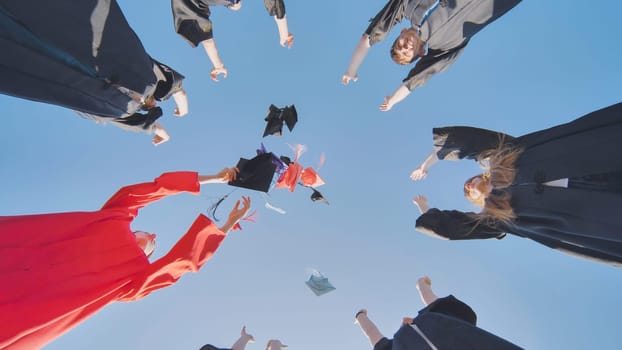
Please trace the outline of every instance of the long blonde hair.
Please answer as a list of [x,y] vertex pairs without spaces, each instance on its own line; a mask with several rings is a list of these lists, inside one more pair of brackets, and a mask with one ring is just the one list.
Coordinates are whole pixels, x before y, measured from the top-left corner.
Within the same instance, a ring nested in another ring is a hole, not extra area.
[[[477,200],[471,200],[465,188],[465,195],[475,204],[482,207],[482,211],[476,215],[479,223],[483,221],[489,224],[500,222],[507,224],[511,223],[516,217],[510,203],[511,195],[506,189],[513,184],[516,174],[515,164],[517,159],[522,153],[523,149],[515,147],[505,144],[502,137],[499,143],[499,147],[495,149],[491,149],[480,153],[478,160],[485,172],[479,176],[487,183],[491,184],[493,191],[484,198]],[[470,182],[474,177],[466,181]]]

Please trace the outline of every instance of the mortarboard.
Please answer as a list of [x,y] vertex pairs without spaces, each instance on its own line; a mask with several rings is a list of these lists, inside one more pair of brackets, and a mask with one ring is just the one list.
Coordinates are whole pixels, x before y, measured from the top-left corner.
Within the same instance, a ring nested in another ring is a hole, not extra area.
[[328,293],[336,289],[328,280],[328,278],[324,277],[320,272],[314,271],[309,278],[309,280],[305,282],[310,289],[318,296]]
[[264,192],[268,192],[270,186],[276,170],[276,165],[272,163],[273,157],[273,153],[263,153],[249,160],[242,158],[238,161],[237,167],[239,171],[235,180],[227,183],[232,186],[245,188]]
[[280,136],[282,133],[283,123],[285,123],[291,132],[298,121],[296,109],[294,105],[283,107],[285,108],[279,108],[273,105],[270,105],[268,114],[264,119],[267,123],[266,127],[264,131],[263,138],[269,135]]
[[320,201],[325,203],[328,205],[329,203],[327,199],[318,191],[316,189],[312,188],[313,192],[310,197],[313,202]]

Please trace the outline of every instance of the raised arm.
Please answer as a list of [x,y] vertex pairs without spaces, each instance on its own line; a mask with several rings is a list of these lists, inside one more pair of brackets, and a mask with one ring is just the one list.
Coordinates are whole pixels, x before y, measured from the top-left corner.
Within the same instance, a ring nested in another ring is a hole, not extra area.
[[174,115],[180,117],[185,116],[188,112],[188,102],[186,93],[184,90],[180,90],[172,95],[177,107],[174,112]]
[[358,69],[364,60],[371,46],[369,41],[369,37],[367,34],[363,34],[353,54],[349,65],[347,69],[342,78],[342,83],[345,85],[349,84],[350,81],[358,81],[358,75],[357,73]]
[[228,73],[226,68],[219,55],[218,50],[216,46],[215,40],[212,38],[201,42],[213,66],[212,70],[210,72],[210,78],[215,81],[219,81],[219,75],[222,74],[223,78],[226,78]]
[[172,172],[163,174],[151,182],[138,184],[127,186],[122,188],[116,193],[103,205],[102,209],[121,209],[128,210],[132,216],[136,216],[141,208],[151,203],[170,195],[186,192],[198,194],[200,190],[200,186],[198,180],[198,174],[195,172]]
[[346,85],[351,81],[356,81],[358,77],[357,71],[364,60],[371,46],[383,40],[396,24],[402,21],[404,17],[404,10],[407,2],[403,0],[389,0],[385,6],[380,10],[372,20],[365,32],[362,36],[355,50],[348,67],[342,78],[342,83]]
[[214,254],[226,236],[228,231],[250,210],[250,201],[249,197],[243,197],[243,207],[239,208],[240,201],[238,200],[230,214],[226,224],[219,228],[208,218],[202,214],[198,217],[187,232],[166,255],[151,264],[145,273],[138,277],[134,282],[134,288],[125,296],[124,301],[131,300],[137,300],[149,294],[153,291],[174,284],[184,274],[188,272],[197,272]]
[[212,25],[210,18],[211,13],[208,4],[206,0],[189,1],[181,0],[171,0],[172,9],[174,20],[175,30],[181,36],[192,46],[197,47],[201,42],[213,66],[209,76],[215,81],[218,81],[218,75],[222,74],[226,79],[227,71],[219,55],[215,42],[213,38]]
[[436,155],[439,160],[454,160],[469,159],[477,161],[482,152],[492,149],[498,148],[500,142],[511,143],[515,138],[503,133],[490,130],[472,127],[458,126],[451,127],[433,128],[433,141],[436,152]]
[[467,213],[454,210],[448,211],[435,208],[431,208],[418,217],[416,224],[416,229],[421,232],[430,236],[446,240],[486,239],[491,238],[503,238],[505,235],[503,228],[488,224],[482,221],[478,221],[474,213],[468,211]]
[[195,172],[184,171],[164,173],[152,182],[143,183],[124,187],[112,196],[104,205],[101,209],[124,209],[129,211],[133,216],[137,215],[139,209],[149,204],[167,196],[177,194],[183,192],[187,192],[195,194],[199,193],[201,184],[214,183],[224,183],[234,180],[237,175],[238,168],[225,168],[215,175],[200,175]]
[[411,173],[410,178],[414,181],[425,179],[431,166],[439,160],[437,156],[437,151],[438,153],[439,148],[435,147],[433,150],[415,170]]
[[423,304],[427,306],[439,298],[436,296],[431,287],[431,280],[427,275],[418,279],[416,286]]
[[355,316],[355,322],[360,326],[361,330],[366,336],[370,342],[371,347],[375,349],[375,346],[383,337],[382,333],[378,329],[376,325],[370,319],[367,314],[367,310],[361,309]]
[[477,161],[480,154],[485,151],[497,148],[500,142],[511,142],[515,137],[502,133],[485,129],[470,127],[457,126],[453,127],[433,128],[433,142],[434,146],[433,150],[415,170],[411,173],[410,178],[414,181],[425,179],[431,166],[439,160],[460,160],[465,158]]
[[294,36],[289,32],[286,13],[285,7],[284,0],[264,0],[264,4],[269,15],[273,17],[276,23],[279,34],[279,41],[282,46],[290,48],[293,44],[294,40]]

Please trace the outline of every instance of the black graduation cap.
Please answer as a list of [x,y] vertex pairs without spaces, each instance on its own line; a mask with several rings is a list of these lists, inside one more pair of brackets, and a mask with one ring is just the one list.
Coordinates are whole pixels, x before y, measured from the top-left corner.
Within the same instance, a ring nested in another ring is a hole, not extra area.
[[265,119],[267,123],[263,136],[264,137],[270,135],[281,136],[282,131],[284,121],[291,133],[298,120],[296,109],[294,105],[283,107],[285,108],[279,108],[271,104],[269,108],[269,112]]
[[310,197],[313,202],[320,201],[325,203],[328,205],[329,203],[327,199],[318,191],[313,188],[312,187],[313,192]]
[[264,192],[268,192],[271,183],[276,170],[276,166],[272,161],[273,153],[263,153],[249,160],[241,157],[236,167],[240,170],[239,171],[235,180],[227,183],[232,186],[245,188]]

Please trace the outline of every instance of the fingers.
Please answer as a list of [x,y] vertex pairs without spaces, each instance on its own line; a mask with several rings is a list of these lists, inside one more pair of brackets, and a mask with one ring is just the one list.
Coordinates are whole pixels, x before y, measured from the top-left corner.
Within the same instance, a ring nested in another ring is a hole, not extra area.
[[175,108],[174,112],[173,114],[177,117],[181,117],[185,116],[188,112],[187,109],[183,111],[182,112],[179,108]]
[[250,197],[248,196],[244,196],[242,197],[243,201],[243,209],[248,210],[250,208],[251,202]]
[[348,85],[350,81],[350,77],[346,75],[343,75],[342,79],[341,81],[343,85]]
[[418,168],[419,169],[416,169],[411,173],[410,178],[414,181],[425,179],[427,175],[427,171],[422,170]]
[[239,210],[240,200],[237,200],[232,211],[234,211],[234,212]]
[[218,77],[221,73],[224,80],[225,77],[226,79],[228,73],[226,68],[224,66],[219,68],[214,67],[211,71],[210,74],[210,78],[215,81],[217,82],[219,81]]
[[227,177],[226,181],[233,181],[236,179],[239,172],[239,169],[235,167],[233,168],[227,168]]
[[380,109],[382,111],[388,111],[392,108],[392,104],[390,102],[391,96],[385,96],[384,98],[384,102],[385,103],[381,104]]
[[288,38],[288,48],[291,48],[294,42],[294,37],[291,33],[290,36]]
[[430,286],[431,286],[431,280],[428,276],[424,276],[423,278],[423,282]]
[[417,204],[418,206],[421,203],[426,201],[426,199],[425,197],[421,195],[417,195],[412,199],[413,203]]

